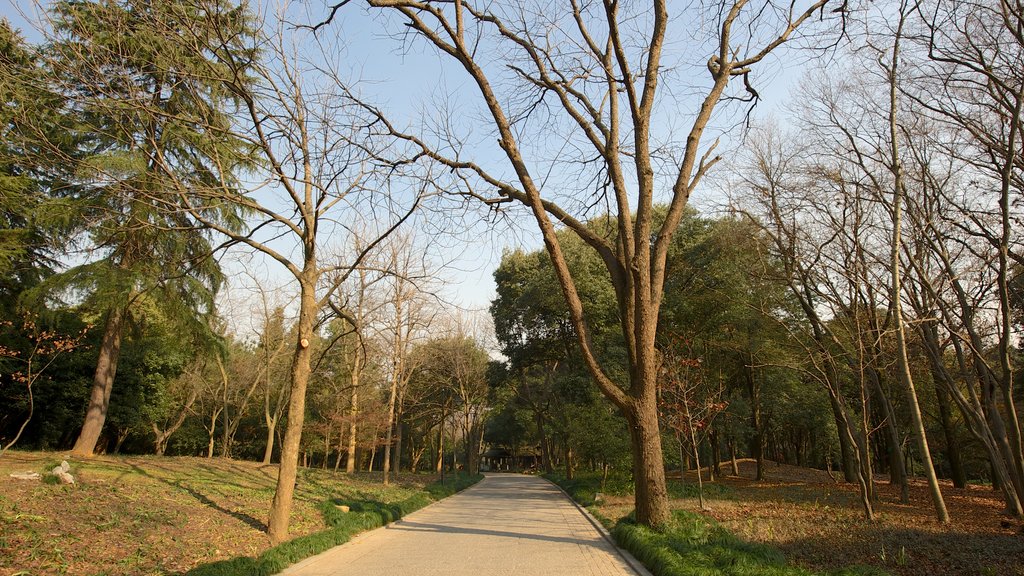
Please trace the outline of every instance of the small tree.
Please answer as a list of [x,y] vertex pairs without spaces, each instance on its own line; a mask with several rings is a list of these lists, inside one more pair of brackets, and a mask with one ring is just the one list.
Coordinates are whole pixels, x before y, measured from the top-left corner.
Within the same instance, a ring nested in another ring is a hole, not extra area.
[[701,509],[705,509],[705,504],[699,447],[710,431],[714,419],[729,405],[724,399],[724,385],[721,380],[713,381],[707,377],[700,358],[694,355],[691,343],[676,335],[664,351],[659,390],[659,406],[666,425],[675,432],[681,444],[684,438],[690,445],[697,469],[699,502]]
[[[5,358],[2,377],[9,380],[12,384],[25,386],[26,392],[26,416],[12,439],[0,448],[0,457],[18,441],[34,414],[35,404],[33,394],[33,386],[61,355],[77,349],[81,344],[89,327],[85,327],[78,334],[68,335],[40,328],[37,316],[30,314],[25,314],[20,328],[21,336],[27,340],[28,346],[22,350],[15,349],[0,345],[0,358]],[[14,323],[5,320],[0,325],[7,329],[14,329]]]

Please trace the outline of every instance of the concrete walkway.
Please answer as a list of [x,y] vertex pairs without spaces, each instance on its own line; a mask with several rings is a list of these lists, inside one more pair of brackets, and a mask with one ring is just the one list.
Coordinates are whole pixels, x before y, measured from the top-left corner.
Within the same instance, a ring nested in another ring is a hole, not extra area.
[[544,479],[523,475],[491,474],[475,486],[415,513],[389,526],[359,535],[350,542],[303,561],[285,570],[280,576],[472,576],[511,575],[582,576],[588,575],[633,576],[647,573],[636,571],[580,510],[556,487]]

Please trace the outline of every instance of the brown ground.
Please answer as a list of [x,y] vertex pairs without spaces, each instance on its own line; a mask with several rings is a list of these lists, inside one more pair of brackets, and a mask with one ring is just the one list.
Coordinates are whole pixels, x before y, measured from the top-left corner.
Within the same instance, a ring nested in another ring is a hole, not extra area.
[[[899,504],[899,487],[890,487],[884,477],[876,482],[880,497],[874,524],[864,520],[856,485],[833,481],[825,472],[768,462],[766,482],[753,482],[755,464],[751,459],[740,461],[740,476],[727,476],[719,481],[731,489],[726,497],[709,501],[706,513],[743,539],[769,543],[781,549],[792,563],[812,569],[830,569],[860,564],[879,566],[899,576],[1024,576],[1024,524],[1003,514],[1003,504],[999,494],[986,487],[973,486],[960,490],[945,482],[942,489],[952,522],[947,527],[937,523],[924,480],[913,482],[910,487],[910,505]],[[609,497],[599,509],[602,514],[616,520],[632,510],[632,497]],[[697,499],[673,500],[673,508],[699,511]],[[731,466],[722,464],[723,473],[731,473]],[[685,481],[696,482],[692,472]]]
[[[77,485],[67,486],[10,478],[12,472],[49,470],[64,457],[58,453],[9,452],[0,458],[0,576],[65,574],[76,575],[124,575],[179,574],[203,563],[245,555],[254,556],[270,546],[263,530],[276,483],[276,466],[215,458],[99,457],[83,462],[70,461]],[[291,535],[298,536],[326,528],[315,504],[334,496],[391,502],[407,498],[430,479],[422,476],[386,490],[380,486],[380,475],[360,474],[352,478],[329,471],[301,470],[291,524]]]

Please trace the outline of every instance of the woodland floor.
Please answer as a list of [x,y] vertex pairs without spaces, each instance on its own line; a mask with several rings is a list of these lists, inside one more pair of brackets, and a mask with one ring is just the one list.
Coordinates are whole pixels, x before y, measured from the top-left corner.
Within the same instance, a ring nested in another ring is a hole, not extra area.
[[[743,539],[768,543],[782,550],[791,563],[811,569],[833,569],[854,565],[874,565],[901,576],[1024,576],[1024,523],[1006,516],[1000,494],[980,485],[956,490],[948,481],[941,486],[952,522],[947,527],[937,523],[924,479],[910,483],[910,504],[900,504],[898,486],[890,486],[884,477],[876,480],[880,499],[873,524],[864,520],[856,485],[834,481],[826,472],[767,462],[765,482],[754,482],[755,464],[751,459],[739,461],[740,476],[732,476],[729,462],[721,465],[725,477],[715,482],[723,487],[706,486],[706,493],[713,494],[704,512]],[[632,496],[607,496],[597,511],[614,521],[633,511]],[[699,504],[696,498],[673,499],[673,507],[699,512]],[[684,481],[696,483],[696,476],[691,472]]]
[[[31,453],[11,451],[0,457],[0,576],[29,575],[120,575],[181,574],[196,566],[213,561],[258,554],[270,547],[264,529],[276,481],[277,466],[224,459],[164,457],[98,457],[85,461],[70,461],[77,484],[70,486],[10,478],[10,473],[28,471],[45,472],[60,464],[61,453]],[[382,488],[380,474],[360,473],[351,477],[331,471],[300,469],[291,523],[292,537],[326,529],[316,504],[332,497],[375,500],[388,503],[404,500],[436,478],[405,475],[388,489]]]

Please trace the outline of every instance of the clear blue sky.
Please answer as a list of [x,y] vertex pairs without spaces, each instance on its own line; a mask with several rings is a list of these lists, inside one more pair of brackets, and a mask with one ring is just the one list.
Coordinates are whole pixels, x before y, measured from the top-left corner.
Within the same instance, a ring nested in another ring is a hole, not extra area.
[[[475,115],[476,92],[461,69],[454,67],[421,42],[404,43],[386,35],[387,31],[401,28],[380,21],[381,16],[372,16],[355,4],[339,12],[334,25],[320,33],[330,66],[340,71],[342,77],[358,80],[359,90],[369,99],[388,111],[399,124],[414,126],[424,116],[435,115],[439,102],[446,102],[449,107]],[[494,292],[492,273],[500,260],[502,250],[519,246],[534,249],[541,245],[532,220],[521,209],[517,213],[518,226],[502,226],[492,232],[479,216],[470,215],[460,222],[461,233],[445,243],[451,265],[446,274],[451,299],[469,308],[486,307]],[[759,71],[759,89],[764,99],[757,109],[759,117],[766,114],[781,115],[789,90],[800,73],[801,63],[792,60],[792,54],[783,53],[764,62]],[[25,16],[33,20],[36,8],[29,3],[0,0],[0,15],[8,18],[31,41],[38,41],[39,35],[26,23]],[[287,18],[296,22],[313,22],[324,13],[319,2],[290,5]],[[505,171],[500,152],[495,145],[490,149],[477,149],[475,159],[482,164],[491,164],[498,173]],[[709,187],[692,199],[697,206],[713,204],[714,189]],[[300,48],[302,55],[318,54],[320,50]],[[724,142],[721,150],[728,151],[730,144]],[[481,133],[487,134],[488,128],[482,123]]]

